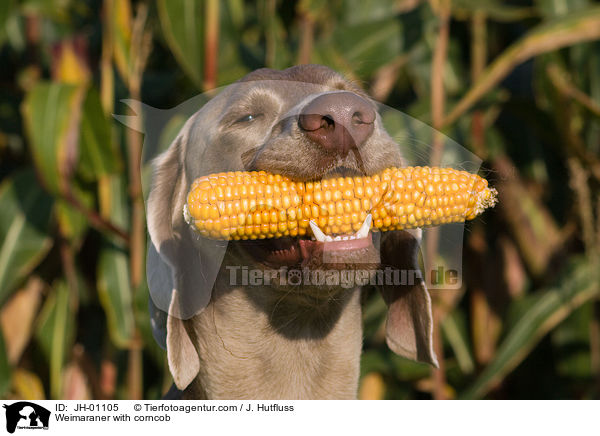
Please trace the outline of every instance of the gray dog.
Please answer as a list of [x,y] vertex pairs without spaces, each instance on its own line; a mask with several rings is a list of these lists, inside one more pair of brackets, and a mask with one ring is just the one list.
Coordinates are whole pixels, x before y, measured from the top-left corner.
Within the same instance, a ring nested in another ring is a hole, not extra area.
[[[275,276],[269,283],[248,284],[233,274],[250,269],[281,271],[281,267],[314,271],[367,269],[371,275],[381,265],[407,270],[418,270],[419,232],[363,233],[360,238],[330,244],[317,227],[307,236],[223,243],[198,236],[186,222],[183,212],[189,187],[196,177],[223,171],[262,170],[305,181],[343,176],[372,175],[390,166],[403,166],[401,151],[385,131],[373,101],[361,89],[327,67],[306,64],[281,71],[260,69],[226,88],[191,117],[167,151],[156,159],[153,183],[147,206],[148,226],[152,242],[147,268],[152,276],[164,276],[160,283],[170,300],[166,342],[169,367],[175,383],[167,398],[206,399],[354,399],[357,394],[362,337],[360,287],[349,288],[338,283],[288,283]],[[396,354],[434,365],[438,364],[432,349],[431,299],[421,279],[410,285],[381,285],[381,292],[388,306],[387,343]]]

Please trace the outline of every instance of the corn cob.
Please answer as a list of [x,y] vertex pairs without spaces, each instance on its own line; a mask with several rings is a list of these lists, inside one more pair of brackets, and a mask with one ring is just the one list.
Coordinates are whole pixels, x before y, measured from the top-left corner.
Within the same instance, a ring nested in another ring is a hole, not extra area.
[[347,235],[357,231],[369,213],[372,215],[372,229],[378,231],[398,230],[471,220],[496,202],[496,190],[489,187],[486,180],[474,174],[449,168],[425,167],[407,167],[402,168],[389,168],[374,176],[332,178],[314,182],[295,182],[283,176],[263,172],[232,172],[213,174],[196,179],[191,187],[184,210],[185,219],[202,235],[214,239],[260,239],[287,236],[301,236],[307,234],[311,219],[327,235]]

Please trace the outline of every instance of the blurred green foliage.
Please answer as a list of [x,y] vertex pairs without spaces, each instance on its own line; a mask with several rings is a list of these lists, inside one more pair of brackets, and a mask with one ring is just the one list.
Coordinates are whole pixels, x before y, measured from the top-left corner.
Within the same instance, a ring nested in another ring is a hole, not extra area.
[[[163,351],[155,344],[150,330],[144,267],[146,234],[143,212],[140,165],[142,137],[112,118],[113,113],[140,113],[141,105],[119,103],[125,98],[168,109],[205,90],[230,83],[258,67],[285,68],[298,63],[322,63],[361,83],[378,100],[444,132],[484,160],[484,174],[500,191],[500,206],[469,225],[465,233],[464,284],[460,291],[433,292],[440,371],[401,358],[388,351],[384,339],[385,305],[374,292],[365,296],[365,335],[360,398],[600,398],[600,264],[600,6],[589,0],[502,2],[494,0],[372,0],[222,1],[38,0],[0,1],[0,338],[0,396],[7,398],[158,398],[171,384]],[[184,120],[174,117],[164,130],[161,143],[172,136]]]

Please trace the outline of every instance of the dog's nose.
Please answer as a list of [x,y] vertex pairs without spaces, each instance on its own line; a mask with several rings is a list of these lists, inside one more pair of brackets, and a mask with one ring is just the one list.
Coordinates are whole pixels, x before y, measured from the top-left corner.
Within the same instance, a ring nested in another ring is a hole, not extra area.
[[327,150],[337,152],[344,156],[353,148],[360,147],[372,134],[376,115],[373,107],[368,100],[356,94],[349,92],[335,92],[318,96],[304,107],[299,117],[299,126],[306,136]]

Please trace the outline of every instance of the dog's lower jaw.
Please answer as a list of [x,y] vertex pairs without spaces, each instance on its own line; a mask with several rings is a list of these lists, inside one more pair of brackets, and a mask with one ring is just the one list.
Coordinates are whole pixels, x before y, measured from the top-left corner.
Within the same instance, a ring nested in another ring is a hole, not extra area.
[[281,304],[281,292],[266,288],[245,288],[215,290],[211,304],[200,314],[186,322],[186,328],[197,348],[200,359],[200,370],[196,378],[183,392],[182,399],[355,399],[357,394],[362,339],[360,293],[359,289],[350,289],[340,292],[335,301],[330,302],[327,308],[302,307],[290,308],[289,302]]

